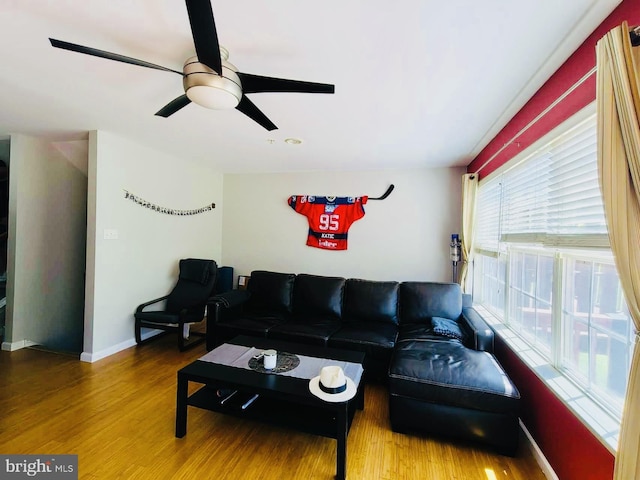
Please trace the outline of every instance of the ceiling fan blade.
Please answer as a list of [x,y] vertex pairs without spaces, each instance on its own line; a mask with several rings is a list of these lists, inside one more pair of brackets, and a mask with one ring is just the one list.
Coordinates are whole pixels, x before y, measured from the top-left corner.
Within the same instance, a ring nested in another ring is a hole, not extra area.
[[51,45],[54,47],[85,54],[125,63],[159,70],[177,73],[181,76],[183,76],[182,72],[130,57],[97,49],[50,38]]
[[218,39],[210,0],[186,0],[186,4],[196,52],[199,62],[206,65],[220,75],[222,70],[220,51]]
[[242,89],[244,93],[279,92],[317,93],[324,93],[333,94],[335,91],[335,86],[331,84],[327,84],[275,78],[256,75],[238,72],[238,75],[242,83]]
[[165,106],[154,115],[159,116],[166,118],[175,113],[190,103],[191,103],[190,99],[184,94],[175,99]]
[[243,95],[240,102],[236,107],[236,109],[243,113],[269,131],[277,129],[276,125],[271,122],[262,111],[260,111],[256,105],[252,102],[244,95]]

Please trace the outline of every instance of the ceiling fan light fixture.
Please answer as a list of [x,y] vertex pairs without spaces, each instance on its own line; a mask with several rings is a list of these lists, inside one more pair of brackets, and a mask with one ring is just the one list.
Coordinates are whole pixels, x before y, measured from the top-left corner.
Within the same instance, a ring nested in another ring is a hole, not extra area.
[[186,92],[188,98],[193,102],[203,107],[210,109],[228,109],[235,108],[238,104],[240,99],[228,90],[224,88],[219,88],[209,85],[197,85],[189,88]]
[[191,57],[185,62],[183,83],[185,92],[190,101],[209,109],[228,109],[235,108],[239,103],[242,97],[241,81],[236,73],[235,67],[223,58],[222,63],[222,76],[205,65],[199,62],[196,57]]

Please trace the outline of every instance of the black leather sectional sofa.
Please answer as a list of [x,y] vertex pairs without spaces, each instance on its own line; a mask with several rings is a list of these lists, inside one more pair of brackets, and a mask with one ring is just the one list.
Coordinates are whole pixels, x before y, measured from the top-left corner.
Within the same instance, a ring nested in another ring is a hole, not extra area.
[[233,290],[217,296],[208,304],[207,327],[207,349],[211,349],[236,335],[243,334],[361,351],[365,352],[365,376],[369,379],[382,379],[388,383],[390,398],[390,419],[393,430],[422,432],[483,442],[496,448],[503,454],[514,455],[517,448],[519,393],[493,355],[493,331],[471,306],[470,297],[461,293],[460,285],[453,283],[378,281],[263,271],[254,271],[251,275],[247,291]]

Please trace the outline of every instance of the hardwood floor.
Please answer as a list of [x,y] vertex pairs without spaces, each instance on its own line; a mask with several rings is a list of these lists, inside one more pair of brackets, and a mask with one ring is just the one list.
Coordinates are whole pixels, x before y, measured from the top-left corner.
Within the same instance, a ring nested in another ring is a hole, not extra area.
[[[30,349],[0,353],[0,454],[79,454],[79,478],[88,480],[137,479],[332,479],[335,474],[335,440],[328,439],[241,420],[189,407],[187,435],[181,440],[174,437],[176,371],[205,353],[204,345],[183,353],[178,352],[173,335],[138,348],[134,347],[92,364],[80,362],[77,358]],[[526,446],[522,445],[517,458],[504,457],[485,449],[426,437],[398,434],[390,431],[386,386],[366,385],[366,408],[357,414],[348,438],[347,473],[349,479],[380,479],[541,480],[545,478]]]

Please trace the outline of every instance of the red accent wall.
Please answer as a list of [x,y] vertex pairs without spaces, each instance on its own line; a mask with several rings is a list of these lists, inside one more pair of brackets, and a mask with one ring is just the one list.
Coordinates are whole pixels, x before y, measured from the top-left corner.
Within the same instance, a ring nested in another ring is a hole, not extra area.
[[[496,339],[496,356],[521,392],[523,409],[521,417],[560,480],[600,480],[613,478],[614,457],[608,450],[554,394],[524,362],[500,339]],[[611,29],[626,21],[632,26],[640,25],[640,0],[624,0],[621,4],[615,9],[494,138],[467,167],[468,172],[475,172],[484,164],[522,129],[593,68],[596,62],[595,48],[597,41]],[[488,175],[574,114],[595,100],[596,84],[595,74],[556,106],[525,133],[519,136],[480,171],[480,178]]]
[[[636,0],[624,0],[621,4],[613,11],[507,124],[487,145],[467,167],[467,173],[476,172],[489,160],[524,127],[541,113],[593,68],[596,63],[595,47],[598,40],[604,36],[608,31],[626,21],[632,26],[640,25],[640,2]],[[479,172],[480,178],[487,176],[537,140],[577,112],[595,100],[596,82],[594,74],[524,133],[519,136]]]
[[496,336],[495,355],[521,393],[521,418],[560,480],[604,480],[613,478],[614,457],[609,451],[584,425],[544,383],[501,339]]

